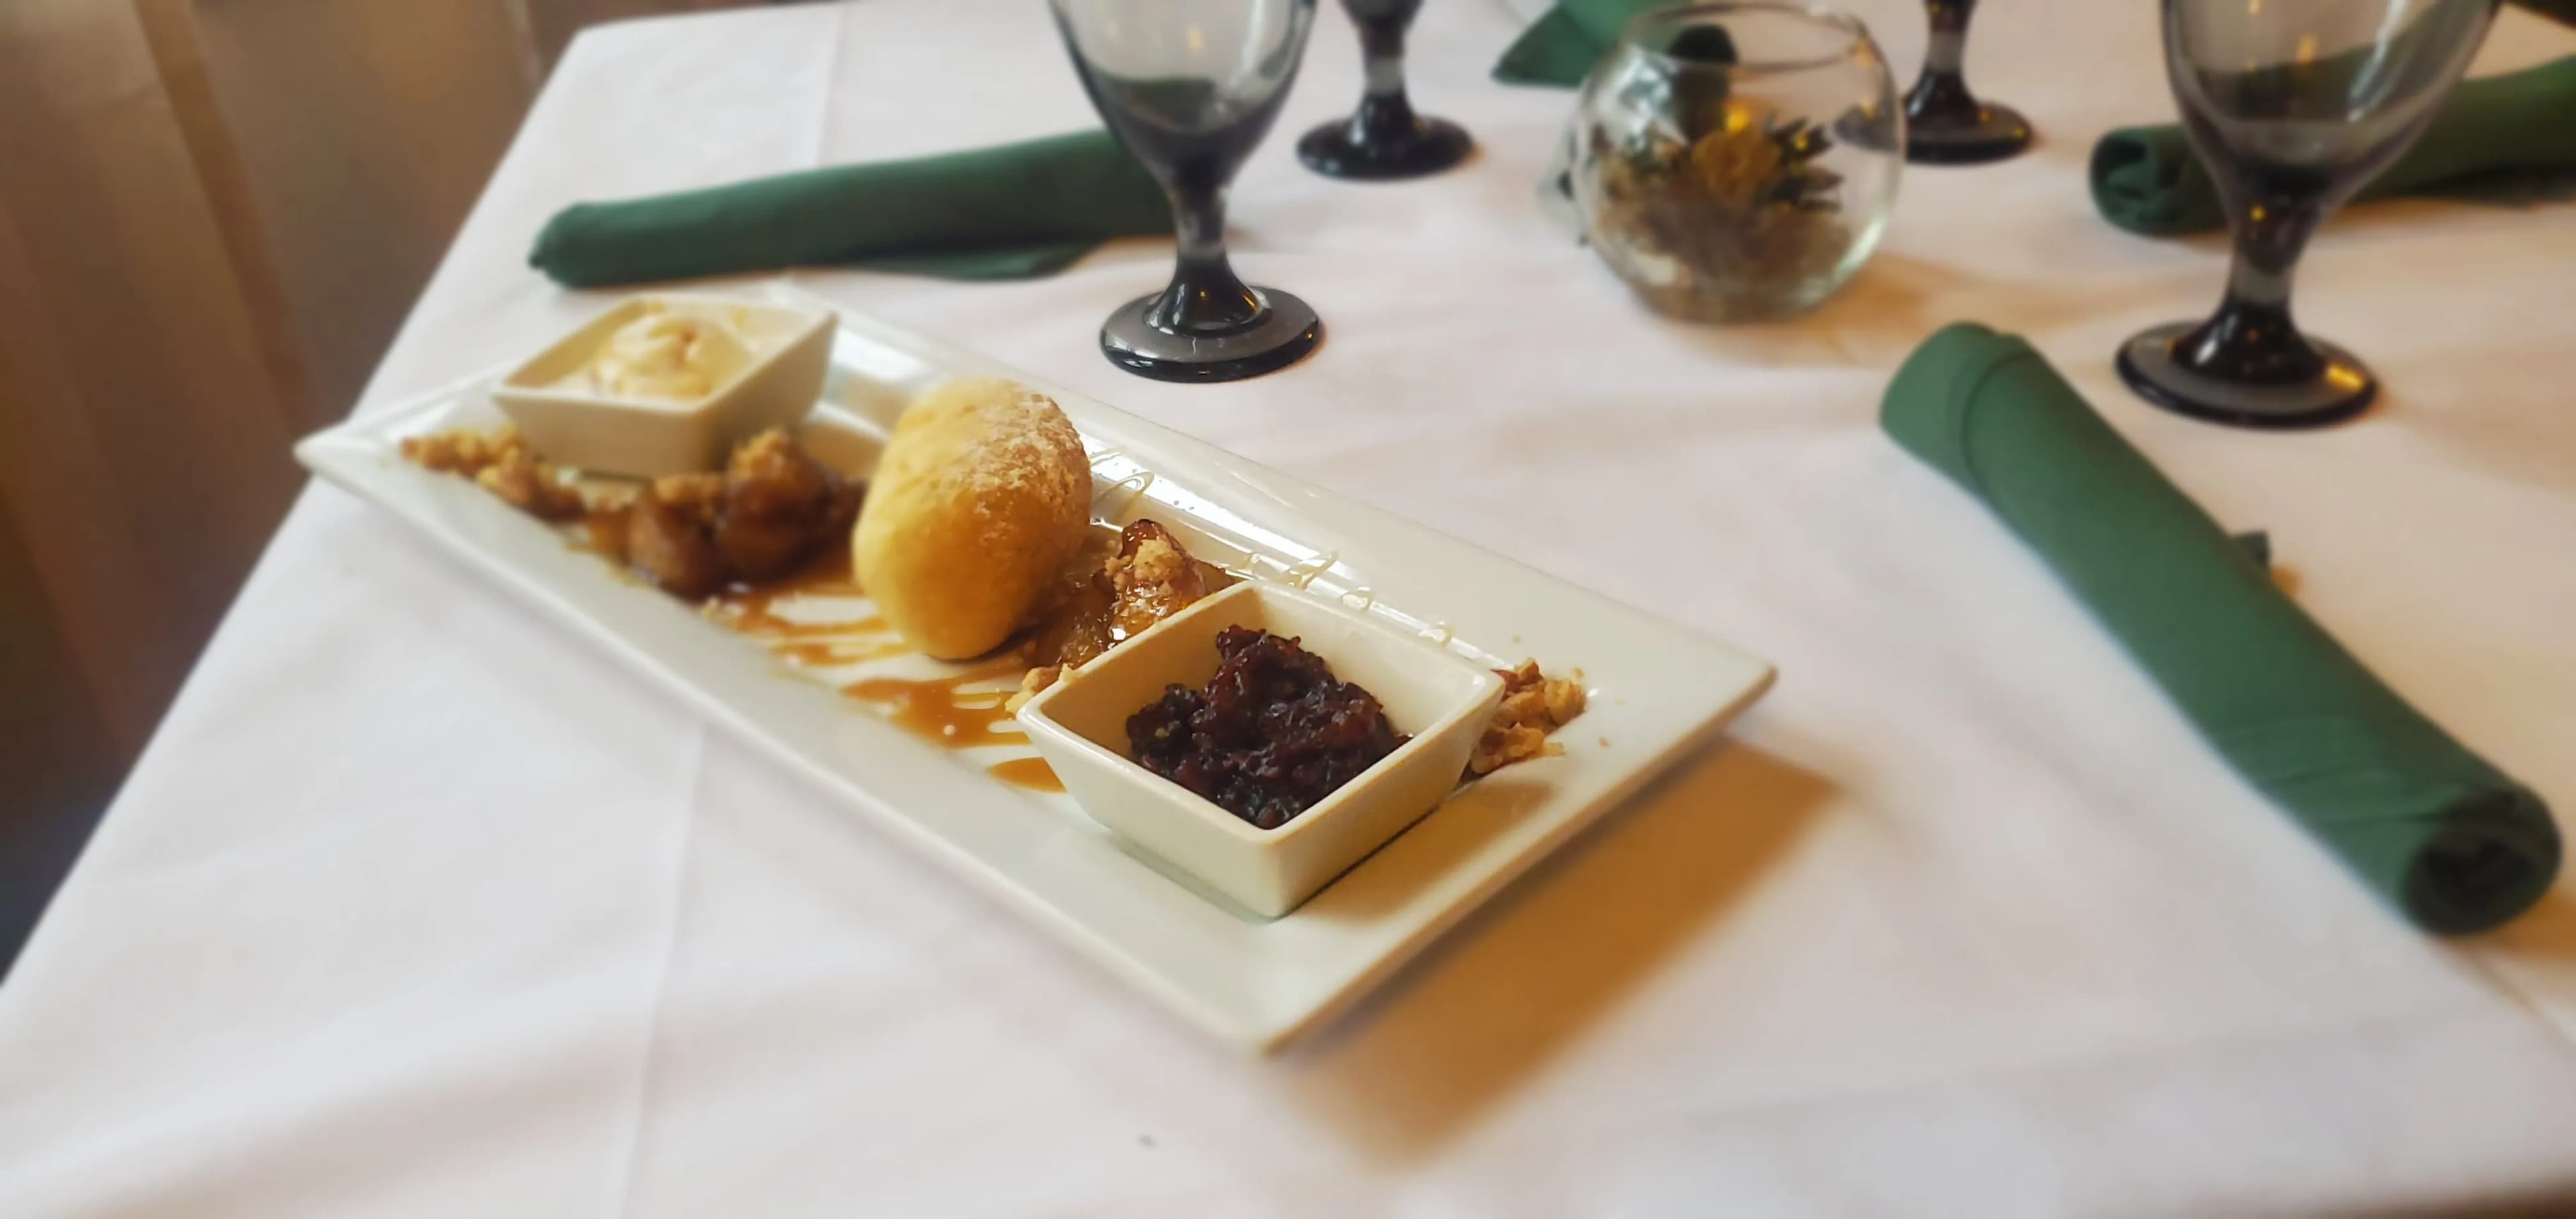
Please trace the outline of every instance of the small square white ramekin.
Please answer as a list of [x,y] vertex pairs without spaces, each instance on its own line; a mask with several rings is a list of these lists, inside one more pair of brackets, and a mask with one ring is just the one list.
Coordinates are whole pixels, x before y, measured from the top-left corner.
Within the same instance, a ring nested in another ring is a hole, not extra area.
[[[630,297],[526,361],[493,386],[493,399],[535,451],[553,463],[589,472],[646,477],[721,469],[734,445],[770,427],[792,426],[814,410],[825,381],[836,315],[832,312],[708,296],[650,294]],[[621,327],[654,310],[710,317],[736,330],[754,348],[753,362],[708,394],[694,399],[619,398],[560,386],[562,379],[584,367]]]
[[[1092,817],[1258,914],[1283,915],[1439,804],[1458,785],[1468,758],[1502,696],[1497,674],[1399,629],[1285,586],[1246,582],[1211,596],[1111,649],[1035,698],[1020,711],[1018,720],[1067,789]],[[1176,684],[1202,689],[1218,667],[1215,638],[1229,626],[1248,626],[1299,639],[1302,647],[1326,661],[1338,679],[1360,685],[1380,701],[1394,729],[1413,738],[1330,795],[1276,829],[1264,830],[1134,762],[1126,730],[1127,719]]]

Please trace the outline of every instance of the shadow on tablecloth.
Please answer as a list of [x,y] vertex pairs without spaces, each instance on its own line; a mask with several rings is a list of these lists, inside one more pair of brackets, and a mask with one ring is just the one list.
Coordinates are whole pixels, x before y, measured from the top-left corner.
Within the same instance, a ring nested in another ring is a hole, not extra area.
[[[1839,292],[1808,315],[1775,323],[1716,326],[1671,322],[1672,333],[1732,367],[1804,369],[1844,367],[1891,372],[1934,330],[1966,316],[2007,331],[2053,333],[2098,324],[2123,336],[2140,324],[2138,316],[2170,321],[2158,306],[2173,294],[2171,278],[2157,275],[2094,276],[2064,281],[2039,282],[1982,276],[1963,266],[1882,250]],[[2107,369],[2115,343],[2105,336],[2099,351]],[[1640,304],[1639,317],[1652,316]]]
[[2496,948],[2516,957],[2576,962],[2576,893],[2562,880],[2561,887],[2547,895],[2529,911],[2494,932],[2479,938],[2478,942]]
[[1529,1078],[1682,946],[1750,892],[1820,814],[1835,788],[1828,780],[1760,749],[1721,742],[1684,762],[1456,930],[1392,984],[1291,1055],[1297,1100],[1371,1158],[1403,1163],[1428,1155]]

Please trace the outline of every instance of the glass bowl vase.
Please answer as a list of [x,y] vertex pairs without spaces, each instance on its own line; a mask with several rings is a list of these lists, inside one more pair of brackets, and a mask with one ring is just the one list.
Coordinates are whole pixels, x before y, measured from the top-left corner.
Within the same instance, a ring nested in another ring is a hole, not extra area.
[[1875,43],[1859,20],[1822,6],[1764,0],[1737,0],[1652,11],[1631,22],[1582,87],[1574,123],[1572,188],[1591,245],[1614,272],[1652,306],[1673,316],[1710,321],[1769,321],[1808,311],[1844,284],[1874,250],[1894,202],[1906,138],[1896,83]]

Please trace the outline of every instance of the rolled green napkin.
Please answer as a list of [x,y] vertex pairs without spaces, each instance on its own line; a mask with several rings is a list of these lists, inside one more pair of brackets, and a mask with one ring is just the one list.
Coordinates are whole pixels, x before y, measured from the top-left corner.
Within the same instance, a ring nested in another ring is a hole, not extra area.
[[[2518,72],[2462,82],[2445,101],[2424,134],[2361,191],[2360,200],[2422,194],[2528,189],[2544,177],[2576,173],[2576,56]],[[2120,128],[2104,136],[2091,154],[2089,178],[2096,208],[2109,223],[2132,232],[2156,236],[2217,230],[2226,225],[2216,188],[2179,125]]]
[[1616,44],[1625,25],[1636,16],[1655,9],[1675,6],[1685,0],[1557,0],[1556,4],[1513,43],[1492,70],[1495,79],[1505,83],[1570,87],[1579,86],[1596,62]]
[[2389,689],[2275,587],[2264,567],[2122,438],[2023,340],[1963,322],[1938,331],[1909,357],[1886,392],[1881,423],[1894,440],[1980,498],[2048,563],[2226,760],[2419,926],[2442,934],[2486,930],[2525,910],[2549,888],[2562,856],[2558,832],[2539,798],[2463,747]]
[[629,201],[575,204],[554,216],[537,237],[529,262],[566,286],[584,287],[824,264],[856,265],[958,279],[1020,278],[1053,273],[1111,237],[1171,233],[1168,199],[1155,179],[1105,131],[1093,130],[1008,145],[908,160],[826,168]]

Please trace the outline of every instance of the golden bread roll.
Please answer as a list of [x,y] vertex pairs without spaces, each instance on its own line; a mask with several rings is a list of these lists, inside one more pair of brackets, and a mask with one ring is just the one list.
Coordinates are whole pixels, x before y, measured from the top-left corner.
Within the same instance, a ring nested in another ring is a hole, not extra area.
[[871,483],[852,539],[855,575],[891,626],[933,658],[957,659],[989,653],[1022,624],[1086,535],[1091,497],[1090,469],[1077,433],[1053,401],[1020,385],[1000,379],[963,379],[942,384],[911,404],[900,418]]

